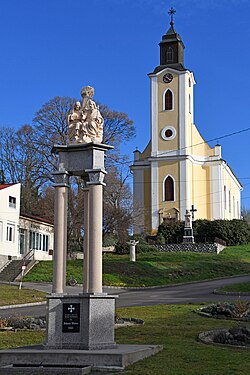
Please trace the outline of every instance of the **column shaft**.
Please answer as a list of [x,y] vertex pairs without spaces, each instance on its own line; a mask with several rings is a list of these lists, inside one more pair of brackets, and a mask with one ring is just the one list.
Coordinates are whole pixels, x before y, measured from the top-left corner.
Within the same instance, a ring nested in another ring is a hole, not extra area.
[[89,191],[88,189],[84,189],[84,255],[83,276],[83,291],[84,293],[88,293],[89,289]]
[[64,293],[66,284],[66,264],[67,242],[67,217],[68,195],[68,188],[64,186],[55,186],[55,199],[54,234],[54,250],[53,273],[53,284],[52,293]]
[[89,187],[89,293],[102,293],[102,202],[103,187],[102,184],[90,184]]

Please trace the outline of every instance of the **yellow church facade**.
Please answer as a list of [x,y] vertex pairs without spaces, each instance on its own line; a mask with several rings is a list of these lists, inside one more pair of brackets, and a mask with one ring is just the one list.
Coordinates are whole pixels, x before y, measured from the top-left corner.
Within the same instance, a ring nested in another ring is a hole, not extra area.
[[211,148],[203,139],[194,123],[194,89],[195,81],[193,73],[184,67],[184,45],[179,35],[174,29],[173,21],[171,21],[169,30],[162,38],[160,44],[160,65],[155,68],[154,72],[149,74],[150,84],[151,140],[143,152],[136,150],[134,154],[134,161],[131,167],[133,175],[134,217],[134,234],[142,233],[155,234],[160,223],[164,220],[183,220],[187,209],[195,209],[195,219],[239,219],[242,186],[226,161],[222,159],[220,145]]

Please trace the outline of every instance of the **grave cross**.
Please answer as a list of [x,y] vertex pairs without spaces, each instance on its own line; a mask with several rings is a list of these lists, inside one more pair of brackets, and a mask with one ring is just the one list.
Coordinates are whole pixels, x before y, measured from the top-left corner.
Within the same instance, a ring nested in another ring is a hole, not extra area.
[[192,220],[194,220],[194,213],[197,212],[197,209],[194,208],[194,205],[192,205],[190,211],[192,214]]

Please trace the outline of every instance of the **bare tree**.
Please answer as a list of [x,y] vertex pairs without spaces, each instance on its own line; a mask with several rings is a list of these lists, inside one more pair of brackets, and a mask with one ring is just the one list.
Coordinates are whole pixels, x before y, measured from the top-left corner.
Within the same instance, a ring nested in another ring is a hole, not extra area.
[[115,238],[117,242],[124,243],[128,238],[132,222],[132,194],[128,183],[129,173],[128,169],[123,165],[122,167],[118,168],[114,166],[110,168],[109,173],[106,178],[107,185],[104,190],[104,224],[103,228],[104,234],[104,239],[106,239],[111,236],[111,237]]
[[23,125],[18,131],[14,131],[14,129],[2,128],[0,131],[0,136],[1,148],[0,159],[2,174],[4,182],[19,182],[22,184],[21,197],[21,211],[24,213],[35,214],[39,213],[38,200],[39,191],[47,181],[43,156],[39,151],[34,142],[35,136],[35,130],[29,125]]
[[[50,153],[54,144],[67,144],[67,116],[76,99],[56,96],[44,104],[35,114],[32,126],[24,125],[17,131],[11,128],[0,128],[0,176],[2,181],[9,182],[22,182],[22,210],[28,214],[38,214],[50,219],[53,213],[52,198],[53,194],[48,187],[53,180],[51,173],[57,169],[57,158]],[[117,162],[123,162],[120,152],[121,144],[131,139],[135,133],[133,121],[128,118],[127,114],[111,110],[106,106],[100,104],[100,110],[104,119],[104,133],[103,142],[115,146],[114,151],[109,152],[106,162],[106,167],[108,171],[107,184],[104,195],[104,234],[115,232],[119,239],[126,237],[130,223],[130,208],[131,194],[127,182],[128,176],[117,167]],[[71,180],[72,189],[69,199],[69,225],[70,235],[77,243],[82,236],[83,201],[79,187],[75,179]]]

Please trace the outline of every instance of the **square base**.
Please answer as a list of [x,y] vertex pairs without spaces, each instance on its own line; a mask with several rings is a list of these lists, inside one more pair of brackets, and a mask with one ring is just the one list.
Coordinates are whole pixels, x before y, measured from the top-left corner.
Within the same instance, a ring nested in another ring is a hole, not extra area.
[[83,294],[81,295],[52,295],[48,297],[47,336],[45,348],[50,349],[79,349],[88,350],[112,348],[116,347],[114,339],[115,300],[116,296],[112,296],[104,294]]

